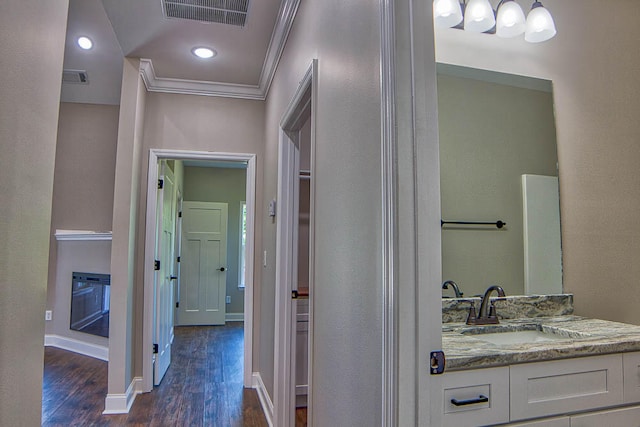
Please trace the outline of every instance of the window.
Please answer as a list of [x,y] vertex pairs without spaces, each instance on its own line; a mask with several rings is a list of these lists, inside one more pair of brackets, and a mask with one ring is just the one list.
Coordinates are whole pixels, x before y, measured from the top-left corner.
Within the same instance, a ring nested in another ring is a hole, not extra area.
[[239,259],[239,274],[238,287],[244,290],[245,286],[245,276],[246,264],[245,259],[246,249],[247,211],[246,202],[242,201],[244,202],[240,202],[240,230]]

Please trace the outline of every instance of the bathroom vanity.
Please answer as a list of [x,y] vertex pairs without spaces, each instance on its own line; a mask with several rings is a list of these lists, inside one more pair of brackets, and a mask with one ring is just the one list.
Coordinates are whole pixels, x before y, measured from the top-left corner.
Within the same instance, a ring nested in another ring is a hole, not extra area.
[[[499,425],[551,427],[640,426],[640,326],[587,318],[572,315],[572,296],[566,295],[546,297],[512,297],[496,303],[499,316],[502,310],[507,313],[498,325],[468,326],[461,319],[463,309],[472,299],[446,302],[443,312],[443,349],[446,355],[446,371],[442,378],[443,406],[443,426],[453,427]],[[515,313],[519,310],[528,313],[528,317],[518,317]]]

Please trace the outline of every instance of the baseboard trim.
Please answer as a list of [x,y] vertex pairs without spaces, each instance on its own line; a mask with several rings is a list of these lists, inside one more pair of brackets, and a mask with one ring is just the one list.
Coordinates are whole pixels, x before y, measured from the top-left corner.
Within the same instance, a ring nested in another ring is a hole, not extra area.
[[142,377],[134,377],[125,394],[107,394],[105,401],[105,409],[102,413],[106,415],[113,414],[124,414],[128,413],[137,395],[142,392]]
[[308,385],[296,385],[296,394],[297,396],[304,395],[306,396],[308,393]]
[[91,357],[105,361],[108,361],[108,354],[109,350],[107,346],[98,345],[85,342],[75,339],[53,334],[48,334],[44,336],[44,345],[58,348]]
[[244,312],[240,312],[238,313],[226,313],[225,316],[225,322],[243,322],[244,320]]
[[269,395],[267,391],[264,383],[259,372],[253,372],[253,388],[257,390],[258,396],[265,416],[270,427],[273,427],[273,415],[274,409],[273,404]]

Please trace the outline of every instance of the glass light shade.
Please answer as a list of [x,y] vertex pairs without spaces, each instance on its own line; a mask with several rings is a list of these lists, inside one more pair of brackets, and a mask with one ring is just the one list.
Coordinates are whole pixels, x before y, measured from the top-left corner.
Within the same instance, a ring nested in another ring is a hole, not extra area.
[[464,24],[464,29],[468,31],[481,33],[489,30],[495,26],[495,16],[491,5],[488,0],[470,0],[467,4],[465,11]]
[[552,38],[556,35],[557,32],[553,18],[547,9],[543,7],[540,2],[536,1],[533,5],[532,8],[527,17],[525,35],[525,40],[529,42],[536,43],[543,42]]
[[433,4],[434,21],[437,26],[440,27],[450,28],[455,26],[462,22],[463,16],[461,6],[459,0],[435,0]]
[[507,0],[499,7],[496,20],[496,35],[503,38],[510,38],[518,36],[525,32],[525,16],[523,11],[519,4],[512,0]]

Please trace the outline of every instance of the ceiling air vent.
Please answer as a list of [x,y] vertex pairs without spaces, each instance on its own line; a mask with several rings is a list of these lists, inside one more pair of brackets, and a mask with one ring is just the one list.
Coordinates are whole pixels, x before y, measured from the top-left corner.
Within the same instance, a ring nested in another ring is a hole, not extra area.
[[204,22],[220,23],[243,27],[245,26],[249,4],[249,0],[163,0],[164,11],[166,18],[176,18],[194,20]]
[[81,70],[77,70],[63,69],[62,83],[85,84],[89,84],[88,75],[87,71]]

